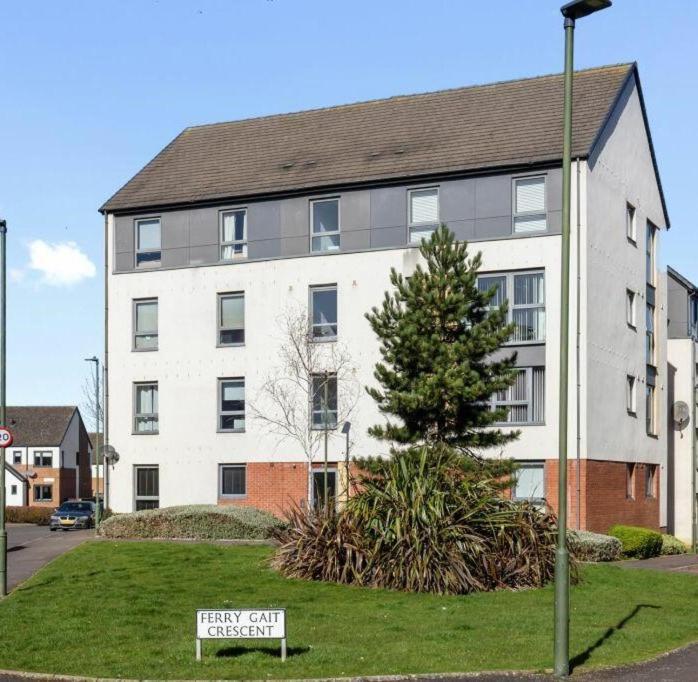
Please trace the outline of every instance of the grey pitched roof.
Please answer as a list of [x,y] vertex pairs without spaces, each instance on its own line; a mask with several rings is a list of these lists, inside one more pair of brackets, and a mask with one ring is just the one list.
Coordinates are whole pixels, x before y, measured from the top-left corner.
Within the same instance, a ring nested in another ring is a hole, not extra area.
[[[558,161],[562,158],[563,76],[559,74],[392,98],[279,115],[187,128],[106,202],[100,210],[114,212],[236,198],[413,177]],[[633,63],[577,71],[574,80],[573,156],[587,157],[627,79],[635,70]]]
[[15,446],[59,446],[62,441],[77,406],[7,406],[6,417],[7,425],[13,433]]

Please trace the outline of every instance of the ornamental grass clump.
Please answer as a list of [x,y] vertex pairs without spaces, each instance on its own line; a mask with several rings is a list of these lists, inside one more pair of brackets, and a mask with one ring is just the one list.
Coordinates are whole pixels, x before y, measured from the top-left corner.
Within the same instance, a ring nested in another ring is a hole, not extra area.
[[465,594],[469,592],[540,587],[552,580],[554,571],[556,532],[556,518],[527,503],[518,503],[504,498],[496,481],[474,481],[457,457],[447,451],[438,454],[420,448],[396,454],[381,465],[374,463],[373,471],[359,476],[357,493],[340,512],[330,509],[311,510],[296,508],[289,516],[287,527],[275,534],[281,545],[272,563],[283,574],[290,577],[409,591],[445,594]]

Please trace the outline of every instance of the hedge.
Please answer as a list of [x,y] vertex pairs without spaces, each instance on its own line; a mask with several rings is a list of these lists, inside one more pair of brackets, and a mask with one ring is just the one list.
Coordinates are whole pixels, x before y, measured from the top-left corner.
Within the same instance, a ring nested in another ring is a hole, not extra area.
[[6,521],[9,523],[32,523],[41,526],[49,526],[50,518],[54,511],[53,507],[10,506],[9,506],[6,509]]
[[578,561],[593,562],[615,561],[622,558],[623,550],[621,542],[617,537],[595,533],[588,531],[568,531],[568,544],[569,550]]
[[283,527],[283,523],[271,514],[252,507],[201,505],[191,505],[139,511],[127,514],[118,514],[110,517],[100,524],[99,533],[104,537],[120,539],[141,538],[178,539],[264,539],[271,538],[275,531]]
[[662,540],[661,555],[678,555],[687,553],[688,549],[686,545],[679,539],[669,534],[662,534]]
[[640,527],[619,525],[614,525],[609,529],[608,534],[617,538],[621,541],[623,548],[623,555],[627,558],[639,558],[641,559],[659,556],[662,548],[662,538],[661,534],[650,529]]

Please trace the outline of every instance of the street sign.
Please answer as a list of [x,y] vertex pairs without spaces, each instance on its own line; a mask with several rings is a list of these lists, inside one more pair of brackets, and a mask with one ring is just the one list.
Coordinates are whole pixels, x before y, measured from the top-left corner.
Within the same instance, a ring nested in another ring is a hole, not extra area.
[[201,661],[202,653],[202,640],[207,639],[277,639],[281,641],[281,660],[286,661],[286,628],[285,609],[247,609],[203,610],[199,609],[196,614],[196,659]]
[[0,427],[0,447],[4,447],[3,448],[11,446],[13,442],[13,436],[10,430],[4,427]]

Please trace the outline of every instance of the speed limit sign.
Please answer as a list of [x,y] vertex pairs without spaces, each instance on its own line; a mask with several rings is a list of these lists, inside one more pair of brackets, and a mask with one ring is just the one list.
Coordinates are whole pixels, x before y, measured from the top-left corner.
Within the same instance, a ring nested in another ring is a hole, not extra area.
[[4,448],[12,445],[13,441],[13,436],[10,430],[4,427],[0,427],[0,447]]

